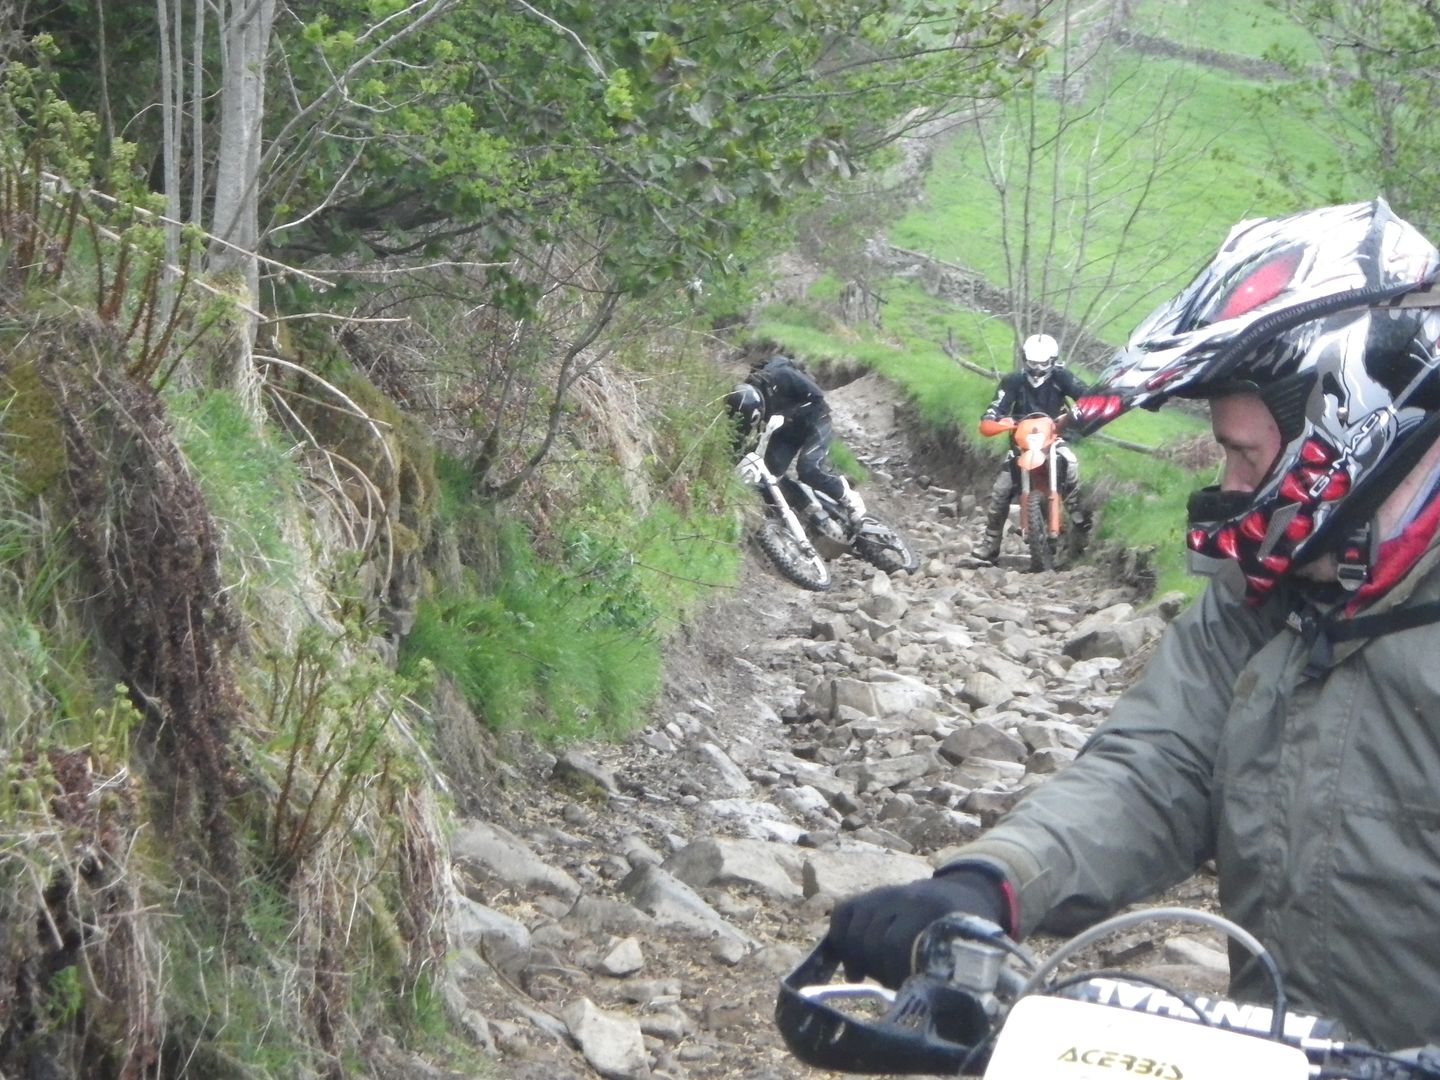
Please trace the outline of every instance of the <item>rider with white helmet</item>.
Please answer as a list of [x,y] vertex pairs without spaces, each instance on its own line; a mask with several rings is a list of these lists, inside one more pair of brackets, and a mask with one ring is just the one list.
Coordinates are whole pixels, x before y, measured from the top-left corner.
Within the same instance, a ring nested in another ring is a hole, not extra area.
[[[1022,368],[1002,378],[993,399],[982,416],[982,421],[1018,420],[1037,411],[1056,418],[1069,411],[1067,401],[1083,396],[1084,388],[1076,376],[1058,363],[1059,345],[1053,336],[1043,333],[1027,336],[1021,347]],[[985,536],[975,554],[982,561],[994,563],[999,556],[1004,525],[1019,485],[1013,446],[993,484],[987,504]],[[1091,530],[1092,518],[1080,495],[1078,460],[1070,447],[1061,439],[1054,446],[1061,465],[1060,490],[1073,525],[1082,539]]]

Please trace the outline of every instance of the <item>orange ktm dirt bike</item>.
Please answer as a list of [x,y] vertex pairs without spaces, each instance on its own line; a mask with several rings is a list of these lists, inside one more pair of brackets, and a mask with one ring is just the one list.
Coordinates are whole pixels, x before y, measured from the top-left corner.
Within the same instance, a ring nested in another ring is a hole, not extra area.
[[[895,992],[874,983],[833,982],[841,963],[825,940],[781,983],[774,1020],[791,1054],[811,1067],[848,1073],[972,1077],[988,1080],[1392,1080],[1440,1080],[1440,1047],[1429,1046],[1389,1052],[1349,1039],[1335,1020],[1290,1010],[1278,963],[1259,940],[1220,915],[1182,908],[1157,908],[1128,912],[1099,923],[1061,945],[1042,961],[992,923],[972,915],[947,915],[930,926],[915,944],[912,975]],[[1063,969],[1103,938],[1148,923],[1187,922],[1221,932],[1250,953],[1271,978],[1270,1001],[1244,1002],[1202,995],[1152,979],[1078,965],[1072,974]]]
[[1059,484],[1060,457],[1055,451],[1069,418],[1067,412],[1058,420],[1038,411],[1021,419],[981,420],[979,427],[981,434],[988,437],[1008,431],[1012,444],[1012,463],[1019,476],[1017,500],[1019,506],[1018,527],[1030,553],[1032,570],[1054,570],[1069,531]]

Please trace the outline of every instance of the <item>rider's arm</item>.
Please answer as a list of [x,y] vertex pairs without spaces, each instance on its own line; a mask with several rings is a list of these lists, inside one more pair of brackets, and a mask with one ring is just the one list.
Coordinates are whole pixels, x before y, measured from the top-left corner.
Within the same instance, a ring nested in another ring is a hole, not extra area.
[[1073,372],[1066,368],[1058,368],[1054,376],[1056,385],[1068,399],[1077,400],[1086,394],[1087,388]]
[[1013,422],[1013,412],[1018,396],[1018,382],[1021,377],[1018,373],[1010,373],[1000,380],[994,397],[982,415],[982,424],[986,421],[997,421],[1009,419]]
[[1236,678],[1251,656],[1280,629],[1273,612],[1252,610],[1222,587],[1212,586],[1167,630],[1144,674],[1121,698],[1076,761],[1030,794],[984,835],[959,851],[957,862],[975,861],[1002,873],[1016,893],[1021,933],[1042,929],[1066,933],[1184,879],[1212,854],[1211,777]]

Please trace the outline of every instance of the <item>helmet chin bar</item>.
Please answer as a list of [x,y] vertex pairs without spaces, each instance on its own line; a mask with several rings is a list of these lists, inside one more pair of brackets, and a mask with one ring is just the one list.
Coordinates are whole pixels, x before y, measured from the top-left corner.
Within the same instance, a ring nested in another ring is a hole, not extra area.
[[[1326,554],[1335,556],[1337,581],[1350,592],[1367,582],[1382,538],[1374,521],[1380,505],[1440,437],[1440,413],[1435,413],[1397,445],[1371,475],[1365,490],[1347,499],[1352,485],[1345,457],[1314,435],[1306,440],[1294,465],[1281,479],[1272,498],[1251,509],[1254,492],[1222,491],[1215,485],[1193,492],[1187,503],[1187,542],[1192,570],[1204,574],[1209,564],[1232,560],[1245,575],[1247,600],[1258,605],[1292,568],[1294,554],[1302,545],[1305,565]],[[1315,519],[1324,516],[1319,529]]]

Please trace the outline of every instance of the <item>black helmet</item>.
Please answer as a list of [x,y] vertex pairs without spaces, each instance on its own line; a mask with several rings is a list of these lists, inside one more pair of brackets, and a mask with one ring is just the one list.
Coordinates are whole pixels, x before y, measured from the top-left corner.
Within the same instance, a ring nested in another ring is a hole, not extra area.
[[1235,226],[1212,261],[1186,289],[1143,321],[1078,406],[1082,430],[1094,430],[1135,406],[1156,409],[1173,397],[1213,398],[1246,391],[1259,395],[1275,418],[1282,445],[1276,459],[1254,492],[1199,491],[1192,496],[1187,544],[1198,556],[1237,561],[1247,579],[1247,596],[1257,603],[1292,569],[1334,552],[1354,585],[1369,566],[1365,530],[1382,500],[1440,434],[1440,310],[1403,309],[1399,298],[1440,276],[1440,252],[1379,199],[1269,219],[1248,220]]
[[757,387],[749,383],[738,383],[725,398],[727,408],[732,415],[739,417],[745,430],[750,431],[758,424],[764,408],[764,399]]

